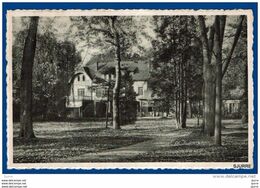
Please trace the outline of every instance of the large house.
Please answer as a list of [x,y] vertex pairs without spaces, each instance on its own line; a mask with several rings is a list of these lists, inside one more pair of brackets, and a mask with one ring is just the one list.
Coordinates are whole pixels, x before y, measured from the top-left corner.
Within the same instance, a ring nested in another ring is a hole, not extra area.
[[66,107],[69,112],[69,117],[84,117],[103,116],[105,112],[106,106],[105,101],[107,100],[105,94],[106,88],[102,85],[105,81],[98,73],[88,67],[84,67],[76,71],[72,78],[70,79],[69,84],[70,90],[69,95],[66,100]]
[[[68,116],[76,118],[79,117],[104,117],[108,107],[108,112],[111,112],[111,106],[107,98],[108,86],[109,82],[114,81],[115,77],[115,67],[114,69],[115,62],[111,61],[106,61],[100,62],[100,58],[94,59],[84,67],[77,70],[69,82],[70,91],[66,101],[66,106],[68,110]],[[132,76],[134,82],[133,86],[135,91],[137,95],[136,99],[137,101],[137,112],[139,116],[152,116],[157,113],[155,113],[153,108],[154,100],[152,96],[152,92],[149,86],[149,82],[150,72],[149,63],[138,61],[133,61],[123,60],[121,63],[122,75],[124,70],[128,70]]]
[[[115,79],[115,62],[108,57],[95,57],[82,68],[78,69],[69,81],[70,92],[66,100],[66,107],[68,110],[68,116],[73,118],[84,117],[105,117],[107,111],[109,114],[112,110],[111,102],[108,102],[108,88],[109,82],[113,82]],[[133,87],[136,94],[137,108],[137,112],[138,116],[162,116],[162,112],[158,111],[156,107],[156,103],[159,99],[153,96],[149,81],[150,77],[150,66],[149,62],[141,61],[136,61],[122,60],[121,63],[122,75],[126,69],[131,73],[134,82]],[[223,113],[224,117],[232,117],[233,115],[240,114],[240,104],[243,91],[244,90],[238,89],[231,92],[231,94],[223,96]]]

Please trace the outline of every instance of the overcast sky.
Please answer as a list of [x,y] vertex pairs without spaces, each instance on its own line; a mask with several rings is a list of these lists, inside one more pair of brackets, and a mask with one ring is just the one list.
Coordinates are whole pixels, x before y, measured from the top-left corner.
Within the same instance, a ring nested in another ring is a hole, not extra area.
[[[71,19],[67,16],[63,16],[65,17],[41,17],[39,23],[38,27],[38,31],[39,33],[43,33],[49,29],[50,31],[54,32],[55,36],[58,40],[64,41],[65,40],[69,40],[76,43],[75,44],[77,49],[81,54],[82,59],[84,64],[85,63],[90,59],[93,54],[98,53],[98,49],[96,48],[89,48],[84,45],[86,41],[76,42],[75,41],[75,33],[76,28],[71,28],[72,24]],[[13,32],[14,34],[28,27],[28,18],[14,17],[13,20]],[[155,35],[153,31],[153,25],[147,20],[152,18],[146,17],[147,21],[145,22],[139,17],[135,17],[136,24],[141,24],[145,26],[144,31],[145,33],[150,35],[154,39]],[[136,37],[138,37],[139,44],[146,49],[148,49],[152,47],[150,41],[145,37],[140,34]]]
[[[86,41],[76,41],[75,36],[76,28],[71,28],[72,24],[70,17],[66,16],[60,17],[41,17],[39,22],[38,31],[39,33],[43,33],[49,30],[53,32],[58,40],[69,40],[75,43],[77,50],[80,52],[82,59],[84,65],[93,55],[99,51],[97,48],[92,48],[86,47]],[[141,16],[137,17],[134,17],[136,24],[140,24],[144,26],[144,32],[152,38],[156,38],[154,31],[153,32],[154,27],[151,23],[151,16],[142,17]],[[13,17],[13,33],[16,33],[28,27],[28,18],[21,19],[21,17]],[[138,38],[139,44],[146,49],[152,48],[151,42],[139,32]],[[229,24],[237,22],[237,16],[229,16],[227,19],[226,33],[230,30]],[[206,25],[211,25],[214,20],[214,16],[208,16],[206,20]],[[226,39],[224,42],[224,45],[228,45],[230,39]]]

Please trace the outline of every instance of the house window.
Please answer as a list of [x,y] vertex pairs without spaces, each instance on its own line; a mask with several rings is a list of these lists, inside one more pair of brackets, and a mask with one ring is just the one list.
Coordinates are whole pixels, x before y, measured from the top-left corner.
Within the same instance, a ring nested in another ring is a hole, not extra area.
[[97,88],[96,91],[96,97],[100,98],[105,96],[106,94],[106,90],[102,88]]
[[85,76],[83,74],[82,79],[84,82],[85,80]]
[[80,76],[78,76],[78,81],[80,81]]
[[138,95],[143,95],[143,87],[138,87]]
[[102,91],[102,97],[105,97],[107,95],[107,91],[108,90],[104,89]]
[[80,97],[84,97],[85,95],[85,90],[81,88],[79,89],[78,90],[78,96]]
[[102,89],[98,88],[96,90],[96,97],[100,98],[102,95]]

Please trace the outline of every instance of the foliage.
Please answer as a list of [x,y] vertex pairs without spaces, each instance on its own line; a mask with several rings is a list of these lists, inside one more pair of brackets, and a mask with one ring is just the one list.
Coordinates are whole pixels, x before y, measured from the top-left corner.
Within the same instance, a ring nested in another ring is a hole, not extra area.
[[[63,116],[65,115],[65,96],[67,95],[68,89],[67,85],[69,79],[74,72],[75,68],[81,60],[79,55],[76,51],[75,46],[72,42],[66,41],[57,41],[53,33],[49,32],[45,32],[44,34],[37,34],[37,41],[34,67],[33,70],[33,117],[43,119],[51,119]],[[13,91],[14,95],[13,100],[15,109],[14,110],[14,119],[18,120],[19,118],[17,112],[19,108],[20,98],[19,100],[20,76],[21,62],[24,42],[26,34],[26,29],[17,33],[13,45]]]
[[[244,82],[245,78],[247,82],[247,75],[244,74],[246,67],[248,66],[247,61],[247,23],[244,19],[242,31],[238,43],[234,52],[234,56],[232,57],[231,62],[228,68],[226,73],[223,78],[223,94],[225,98],[231,97],[231,91],[236,89],[245,90],[245,86]],[[227,56],[228,50],[229,49],[225,49],[223,50],[224,56]],[[228,26],[234,29],[238,26],[237,25],[231,24]],[[232,31],[231,33],[227,33],[226,39],[230,37],[228,36],[232,36]]]
[[[175,104],[174,101],[180,99],[174,94],[184,89],[182,85],[187,84],[187,98],[190,100],[197,100],[201,98],[202,74],[202,58],[201,50],[197,47],[200,45],[197,39],[196,26],[195,18],[190,16],[161,16],[159,17],[154,17],[155,31],[157,38],[153,42],[153,68],[151,82],[154,95],[155,95],[162,99],[158,104],[158,108],[163,108],[170,109],[170,111],[175,111],[174,108]],[[182,66],[183,80],[178,80],[181,76],[179,72]]]
[[124,73],[122,76],[122,83],[120,91],[120,115],[121,125],[132,123],[135,123],[137,116],[137,107],[136,94],[133,87],[133,80],[131,75],[129,71],[124,71]]
[[[223,78],[223,93],[225,98],[230,98],[230,99],[234,98],[241,99],[240,108],[240,114],[234,115],[232,116],[241,117],[242,114],[242,119],[243,123],[248,121],[248,88],[247,90],[248,84],[248,77],[247,70],[248,72],[247,65],[248,67],[247,54],[247,20],[245,19],[243,23],[242,28],[240,39],[234,52],[234,56],[231,60],[231,62],[227,70],[226,74]],[[230,24],[229,27],[234,29],[237,26],[233,24]],[[229,36],[233,33],[227,35]],[[241,91],[243,92],[241,95]],[[225,50],[224,53],[226,52]]]
[[[92,54],[104,54],[110,52],[111,54],[115,54],[116,48],[115,38],[115,34],[113,30],[111,21],[113,18],[113,16],[97,16],[87,17],[81,16],[83,17],[71,17],[72,24],[71,29],[76,28],[75,36],[75,40],[82,44],[82,48],[87,47]],[[142,45],[138,43],[137,33],[142,31],[142,27],[136,24],[134,17],[128,16],[117,16],[114,24],[117,31],[119,35],[121,56],[128,58],[135,57],[140,55],[143,49]]]

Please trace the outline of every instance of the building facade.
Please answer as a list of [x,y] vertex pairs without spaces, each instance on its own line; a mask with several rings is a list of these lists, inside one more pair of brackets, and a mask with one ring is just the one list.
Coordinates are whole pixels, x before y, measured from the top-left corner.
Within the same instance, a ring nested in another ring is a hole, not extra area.
[[[75,72],[75,73],[69,82],[70,91],[66,101],[66,106],[68,113],[68,117],[74,118],[93,117],[105,117],[107,109],[109,113],[112,111],[111,106],[112,106],[108,99],[108,86],[109,82],[113,82],[115,79],[114,66],[115,62],[107,62],[103,64],[99,63],[92,64],[81,69]],[[153,107],[154,103],[152,96],[152,91],[149,85],[149,80],[150,76],[149,69],[149,64],[141,62],[126,61],[122,61],[121,64],[122,74],[125,69],[131,72],[133,80],[133,87],[136,94],[137,108],[137,116],[154,116],[160,114],[155,112]]]
[[75,73],[69,82],[70,91],[67,97],[66,101],[66,105],[68,117],[74,118],[89,117],[101,117],[105,116],[107,96],[106,95],[107,87],[103,85],[107,81],[95,72],[87,67],[85,67],[75,72]]
[[[115,70],[114,66],[115,62],[112,62],[93,64],[80,69],[73,75],[69,82],[70,91],[67,97],[66,102],[67,113],[68,117],[75,118],[100,117],[105,117],[107,112],[111,116],[112,108],[112,103],[111,98],[113,97],[108,98],[108,86],[110,82],[114,82],[115,78]],[[133,80],[133,88],[136,94],[137,110],[137,115],[140,117],[152,117],[163,116],[163,112],[156,108],[156,103],[160,100],[152,95],[152,90],[149,84],[150,72],[149,64],[144,62],[123,61],[121,62],[122,74],[125,69],[131,72]],[[225,97],[222,102],[223,106],[223,116],[227,118],[239,118],[241,115],[240,108],[241,104],[241,95],[235,95]],[[110,96],[112,93],[112,88],[110,88]]]

